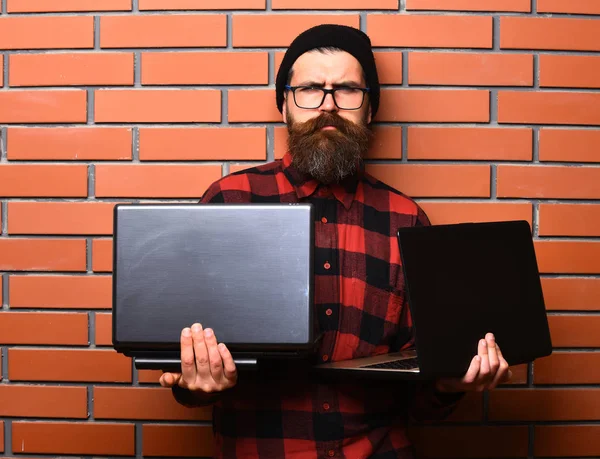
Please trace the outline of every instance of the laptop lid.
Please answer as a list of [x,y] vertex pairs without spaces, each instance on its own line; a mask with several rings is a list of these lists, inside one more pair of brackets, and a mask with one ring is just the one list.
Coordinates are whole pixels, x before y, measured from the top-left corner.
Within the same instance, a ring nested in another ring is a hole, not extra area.
[[539,274],[530,227],[527,221],[505,221],[501,222],[470,223],[406,228],[398,230],[398,237],[409,303],[416,332],[416,347],[420,370],[423,375],[461,376],[465,373],[477,351],[478,341],[488,332],[494,333],[503,355],[510,365],[522,364],[552,353],[552,346]]
[[181,330],[195,322],[214,329],[218,340],[225,343],[234,355],[268,355],[309,352],[316,340],[313,316],[313,209],[309,204],[120,204],[114,209],[113,282],[113,345],[116,350],[130,356],[147,359],[168,357],[179,360]]

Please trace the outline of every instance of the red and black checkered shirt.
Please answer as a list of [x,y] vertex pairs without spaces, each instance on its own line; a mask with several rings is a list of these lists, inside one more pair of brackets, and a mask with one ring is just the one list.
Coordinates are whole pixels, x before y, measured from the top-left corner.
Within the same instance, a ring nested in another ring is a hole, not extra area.
[[[314,205],[315,225],[314,271],[315,279],[315,310],[319,328],[323,335],[318,351],[320,361],[334,361],[362,357],[413,347],[412,322],[405,297],[404,284],[396,232],[399,227],[429,225],[428,217],[414,201],[361,170],[357,175],[338,185],[323,186],[298,172],[293,166],[288,152],[283,159],[226,176],[211,185],[202,198],[202,203],[221,203],[310,202]],[[413,451],[405,429],[409,419],[440,419],[450,413],[459,397],[435,394],[431,385],[402,382],[348,381],[326,381],[303,377],[293,370],[291,376],[247,379],[241,374],[237,385],[215,403],[213,423],[216,443],[216,457],[299,458],[413,458]],[[191,405],[190,399],[184,391],[176,390],[175,395],[180,404]]]

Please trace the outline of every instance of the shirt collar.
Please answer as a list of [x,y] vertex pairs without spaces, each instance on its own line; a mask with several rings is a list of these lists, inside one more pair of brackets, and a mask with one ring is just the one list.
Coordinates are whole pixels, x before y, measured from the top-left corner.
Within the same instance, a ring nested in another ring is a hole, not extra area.
[[364,173],[364,167],[361,163],[357,173],[345,179],[340,184],[325,185],[321,184],[316,180],[309,176],[297,170],[292,163],[292,158],[290,153],[286,152],[282,159],[282,165],[283,171],[287,178],[294,188],[299,199],[306,198],[312,195],[319,190],[326,193],[328,189],[332,192],[336,199],[344,206],[346,210],[349,210],[354,199],[358,184]]

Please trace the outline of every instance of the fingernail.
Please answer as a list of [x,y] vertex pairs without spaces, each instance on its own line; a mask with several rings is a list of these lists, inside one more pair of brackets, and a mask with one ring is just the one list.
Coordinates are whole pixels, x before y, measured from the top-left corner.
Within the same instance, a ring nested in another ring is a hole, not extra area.
[[205,329],[204,332],[206,338],[207,336],[207,338],[212,336],[212,330],[210,329]]
[[480,344],[483,346],[486,346],[487,344],[486,340],[485,339],[481,339],[483,340],[480,340]]
[[195,333],[201,332],[202,330],[202,328],[200,324],[194,324],[192,327],[192,329],[194,332]]
[[191,331],[189,327],[188,329],[187,327],[183,329],[183,336],[189,337],[191,335]]

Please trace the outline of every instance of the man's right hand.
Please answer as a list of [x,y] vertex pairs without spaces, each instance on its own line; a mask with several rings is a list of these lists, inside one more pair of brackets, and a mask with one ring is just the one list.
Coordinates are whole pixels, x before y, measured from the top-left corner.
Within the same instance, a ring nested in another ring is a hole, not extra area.
[[212,329],[203,330],[201,325],[197,323],[190,328],[183,328],[181,336],[181,373],[164,373],[160,378],[160,384],[164,387],[172,387],[176,385],[194,391],[203,392],[207,394],[220,392],[233,387],[237,382],[237,369],[230,352],[223,343],[217,344],[217,339]]

